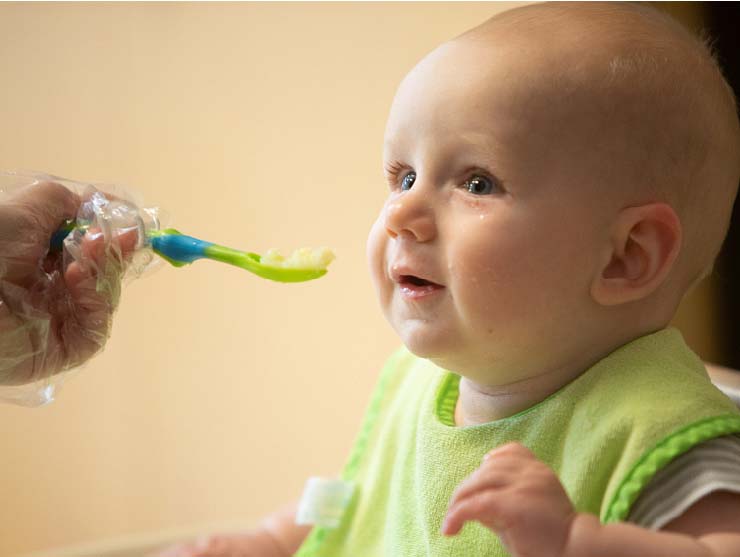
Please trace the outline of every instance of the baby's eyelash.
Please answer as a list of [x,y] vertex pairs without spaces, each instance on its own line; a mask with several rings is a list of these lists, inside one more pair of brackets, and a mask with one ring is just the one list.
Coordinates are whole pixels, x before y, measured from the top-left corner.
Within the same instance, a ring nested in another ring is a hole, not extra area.
[[396,178],[402,171],[408,167],[402,163],[398,161],[390,161],[384,165],[384,172],[386,176],[392,178]]
[[414,171],[411,167],[399,161],[390,161],[384,165],[384,170],[386,181],[391,190],[395,190],[401,187],[401,183],[407,174]]

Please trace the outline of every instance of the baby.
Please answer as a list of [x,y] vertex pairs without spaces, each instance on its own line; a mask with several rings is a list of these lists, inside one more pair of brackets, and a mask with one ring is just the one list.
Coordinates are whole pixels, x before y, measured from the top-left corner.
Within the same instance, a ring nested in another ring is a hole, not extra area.
[[390,195],[368,238],[368,258],[383,311],[405,345],[387,364],[342,478],[358,486],[337,529],[296,527],[292,508],[277,514],[252,533],[212,538],[199,545],[170,550],[166,555],[346,557],[378,556],[659,557],[740,556],[740,413],[708,380],[702,364],[668,325],[684,293],[709,273],[725,235],[740,176],[740,131],[733,94],[706,48],[681,27],[648,7],[624,4],[551,4],[530,5],[503,13],[430,53],[404,78],[393,103],[387,127],[384,157]]

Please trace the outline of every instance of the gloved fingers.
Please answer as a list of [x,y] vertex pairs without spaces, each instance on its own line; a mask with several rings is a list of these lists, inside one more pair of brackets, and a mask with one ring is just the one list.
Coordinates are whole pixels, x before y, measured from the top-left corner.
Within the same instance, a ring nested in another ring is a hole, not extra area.
[[69,292],[61,292],[65,288],[58,274],[45,291],[17,295],[22,298],[20,303],[0,304],[0,325],[6,331],[0,339],[0,346],[3,356],[0,360],[0,385],[21,385],[52,377],[58,373],[82,364],[103,348],[110,332],[113,311],[110,294],[88,295],[95,290],[96,278],[87,276],[77,288],[84,293],[79,300],[74,300]]
[[73,259],[67,267],[69,273],[69,267],[74,266],[73,272],[68,278],[74,282],[77,278],[78,273],[85,273],[91,275],[97,275],[100,269],[104,267],[111,271],[118,269],[119,273],[123,273],[127,264],[140,244],[140,231],[135,228],[113,231],[113,238],[106,238],[101,228],[89,228],[79,241],[79,247],[74,248],[74,253],[67,259]]
[[61,184],[51,181],[42,181],[22,187],[11,194],[6,202],[27,209],[29,213],[36,216],[38,225],[48,234],[53,233],[64,220],[74,218],[78,210],[81,201],[78,195]]
[[0,299],[0,331],[4,331],[0,339],[0,385],[17,385],[26,383],[34,379],[34,355],[37,351],[33,344],[34,337],[28,329],[28,323],[16,314],[4,299]]
[[77,225],[64,240],[65,268],[73,261],[81,262],[84,270],[92,269],[92,272],[97,272],[97,268],[104,264],[108,265],[110,259],[117,260],[121,267],[121,271],[125,271],[134,251],[145,246],[147,225],[142,216],[145,212],[124,197],[100,191],[90,187],[83,196],[77,218]]
[[107,291],[95,291],[101,279],[90,276],[86,276],[70,290],[65,309],[52,316],[52,325],[56,335],[50,337],[48,350],[50,354],[58,353],[63,356],[59,362],[48,362],[48,367],[57,372],[72,368],[84,363],[103,348],[110,334],[113,313],[120,297],[120,278],[117,274],[106,286]]
[[38,270],[48,264],[45,260],[48,252],[49,241],[53,233],[65,219],[76,214],[80,200],[78,196],[60,184],[49,182],[40,182],[25,185],[7,194],[0,205],[0,278],[13,283],[27,286],[38,278]]

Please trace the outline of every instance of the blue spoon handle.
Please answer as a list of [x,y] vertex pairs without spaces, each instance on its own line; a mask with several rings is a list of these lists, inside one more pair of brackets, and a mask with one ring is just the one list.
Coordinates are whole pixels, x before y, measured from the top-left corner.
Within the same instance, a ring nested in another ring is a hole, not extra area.
[[75,229],[77,223],[73,220],[65,220],[61,226],[54,232],[50,240],[50,250],[53,252],[61,251],[64,239]]
[[[179,266],[191,263],[198,259],[206,257],[205,249],[213,244],[190,236],[164,231],[151,233],[149,241],[153,250],[174,265]],[[55,253],[62,250],[64,239],[76,228],[82,228],[73,220],[67,220],[54,232],[50,241],[50,250]]]
[[179,234],[163,234],[150,237],[151,246],[155,252],[167,258],[172,262],[178,262],[182,264],[188,264],[198,259],[206,257],[205,249],[214,244],[190,236]]

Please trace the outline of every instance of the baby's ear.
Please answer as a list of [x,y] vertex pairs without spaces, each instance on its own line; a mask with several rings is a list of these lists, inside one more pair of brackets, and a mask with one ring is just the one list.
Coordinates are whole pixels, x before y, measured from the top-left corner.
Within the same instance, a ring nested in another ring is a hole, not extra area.
[[609,246],[604,257],[604,263],[601,267],[591,286],[591,295],[597,303],[608,307],[642,299],[653,293],[664,281],[672,268],[681,248],[682,230],[680,221],[672,207],[664,203],[653,203],[621,210],[614,224]]

